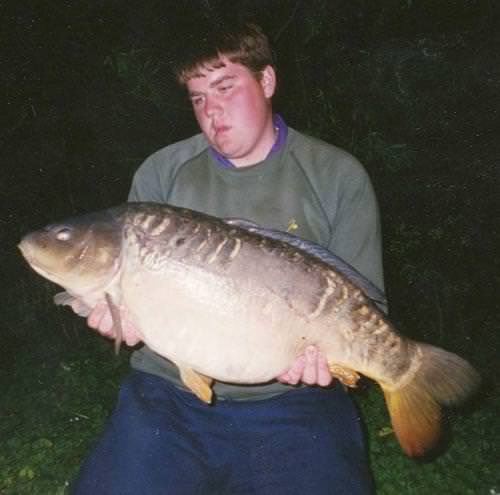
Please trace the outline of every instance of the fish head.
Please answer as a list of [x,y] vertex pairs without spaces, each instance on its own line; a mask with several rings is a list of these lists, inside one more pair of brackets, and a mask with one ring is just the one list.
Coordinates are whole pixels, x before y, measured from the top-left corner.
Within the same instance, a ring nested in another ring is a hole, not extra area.
[[75,294],[82,294],[106,285],[119,270],[121,254],[122,238],[122,225],[118,219],[107,211],[75,217],[61,222],[48,225],[41,229],[32,232],[23,237],[18,246],[27,262],[37,273],[61,286]]

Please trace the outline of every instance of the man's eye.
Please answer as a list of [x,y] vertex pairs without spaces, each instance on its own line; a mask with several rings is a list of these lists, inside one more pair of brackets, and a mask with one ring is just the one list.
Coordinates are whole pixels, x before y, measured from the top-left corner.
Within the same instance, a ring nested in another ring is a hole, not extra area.
[[198,106],[202,104],[203,100],[203,98],[201,97],[191,98],[192,103],[194,106]]
[[219,87],[219,90],[223,93],[229,91],[232,87],[232,85],[227,85]]

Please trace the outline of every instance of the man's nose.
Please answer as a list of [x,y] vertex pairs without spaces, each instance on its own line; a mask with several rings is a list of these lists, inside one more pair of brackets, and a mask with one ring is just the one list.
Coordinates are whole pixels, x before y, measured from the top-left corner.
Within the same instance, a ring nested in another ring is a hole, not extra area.
[[222,109],[222,107],[220,103],[216,98],[212,97],[207,97],[205,103],[205,113],[207,117],[212,117],[217,115],[221,113]]

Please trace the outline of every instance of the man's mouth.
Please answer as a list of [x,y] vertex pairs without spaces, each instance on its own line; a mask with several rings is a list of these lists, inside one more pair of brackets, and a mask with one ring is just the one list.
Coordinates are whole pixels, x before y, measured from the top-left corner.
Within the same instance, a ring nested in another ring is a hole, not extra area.
[[215,135],[219,135],[224,133],[228,131],[231,128],[228,126],[214,126],[214,129]]

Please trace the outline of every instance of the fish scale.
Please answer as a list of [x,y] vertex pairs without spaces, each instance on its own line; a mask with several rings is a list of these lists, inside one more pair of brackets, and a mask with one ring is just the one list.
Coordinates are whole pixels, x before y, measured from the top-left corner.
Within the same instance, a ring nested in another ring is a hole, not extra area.
[[211,402],[213,380],[250,384],[270,381],[290,367],[307,346],[313,344],[325,355],[332,374],[348,386],[354,386],[361,373],[378,383],[383,390],[395,433],[404,451],[411,456],[422,455],[438,442],[441,404],[450,405],[461,402],[478,387],[479,376],[472,366],[460,357],[439,348],[411,340],[399,333],[370,297],[379,302],[384,298],[370,282],[339,258],[313,243],[241,220],[223,220],[188,209],[151,203],[129,203],[118,207],[56,223],[25,236],[19,246],[25,258],[35,271],[64,288],[69,294],[55,298],[59,304],[71,304],[74,300],[90,310],[101,301],[106,301],[113,317],[119,345],[121,324],[119,306],[126,307],[135,331],[152,350],[176,364],[182,380],[202,401]]

